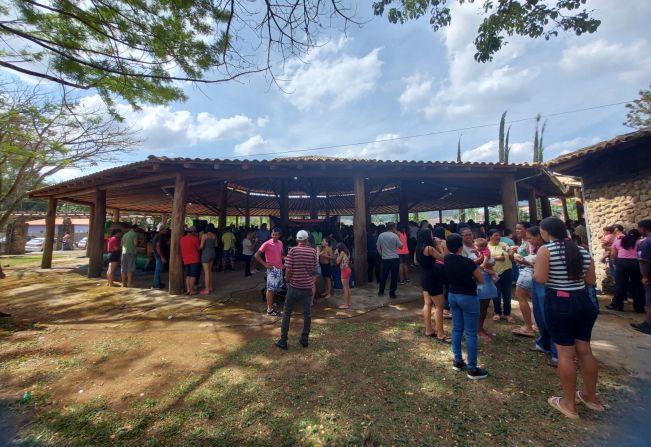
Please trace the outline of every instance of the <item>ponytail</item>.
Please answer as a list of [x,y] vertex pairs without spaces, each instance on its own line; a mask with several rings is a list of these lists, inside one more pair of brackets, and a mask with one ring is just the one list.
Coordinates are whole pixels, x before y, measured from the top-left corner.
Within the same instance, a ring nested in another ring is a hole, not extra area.
[[584,262],[583,255],[578,245],[573,241],[567,237],[567,230],[565,225],[558,217],[547,217],[540,222],[540,227],[552,236],[559,243],[560,255],[564,262],[569,279],[574,280],[578,280],[582,278],[584,272],[583,267]]

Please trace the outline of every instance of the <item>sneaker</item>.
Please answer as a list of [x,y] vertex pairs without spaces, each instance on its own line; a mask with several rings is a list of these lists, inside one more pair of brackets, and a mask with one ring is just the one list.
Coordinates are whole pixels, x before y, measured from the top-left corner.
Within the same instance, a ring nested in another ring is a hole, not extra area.
[[530,348],[531,351],[535,351],[540,352],[545,354],[549,354],[551,351],[545,349],[541,346],[535,342],[534,347]]
[[637,331],[650,335],[651,335],[651,324],[650,324],[646,322],[642,322],[640,323],[631,323],[630,326]]
[[272,316],[276,317],[281,315],[281,313],[278,309],[274,308],[273,308],[269,311],[267,311],[267,316]]
[[475,367],[476,368],[468,369],[467,372],[467,377],[472,380],[479,380],[484,379],[488,376],[488,372],[484,369],[483,368]]
[[275,344],[277,347],[284,350],[288,350],[288,346],[286,342],[281,340],[278,340]]
[[456,371],[461,371],[466,369],[467,367],[466,363],[463,360],[459,361],[455,360],[453,363],[453,369]]
[[302,339],[300,339],[300,343],[303,348],[307,348],[309,344],[308,340]]

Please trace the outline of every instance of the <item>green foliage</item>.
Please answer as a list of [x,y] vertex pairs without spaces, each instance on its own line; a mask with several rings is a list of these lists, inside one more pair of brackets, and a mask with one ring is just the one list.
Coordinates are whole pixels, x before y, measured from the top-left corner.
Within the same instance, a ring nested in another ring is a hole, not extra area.
[[507,111],[504,111],[501,117],[499,127],[499,147],[498,158],[500,163],[507,163],[507,160],[505,146],[505,136],[504,132],[505,122]]
[[640,90],[639,94],[640,98],[633,101],[633,102],[626,105],[629,110],[626,117],[626,122],[622,123],[628,127],[637,128],[642,128],[651,126],[651,84],[648,90]]
[[509,158],[511,147],[509,143],[511,126],[509,126],[507,130],[506,139],[505,137],[504,154],[504,162],[508,164],[509,162]]
[[[25,74],[58,83],[67,87],[96,90],[108,106],[113,105],[114,96],[120,97],[137,109],[142,103],[162,104],[185,99],[181,82],[208,83],[225,82],[253,72],[270,71],[276,59],[302,54],[316,43],[311,33],[323,27],[335,25],[337,17],[347,24],[350,19],[346,14],[347,9],[336,0],[325,5],[316,0],[298,3],[290,2],[266,2],[259,8],[248,2],[202,0],[51,0],[0,0],[0,38],[11,43],[0,50],[0,66]],[[47,63],[35,64],[39,60]]]
[[541,115],[539,113],[536,118],[536,122],[534,139],[533,148],[533,163],[542,163],[544,159],[544,153],[543,138],[546,127],[547,120],[544,121],[542,127],[539,131],[539,124],[541,119]]
[[[547,40],[558,35],[559,31],[571,31],[578,35],[595,32],[601,24],[600,20],[593,18],[593,11],[582,8],[588,0],[558,0],[546,2],[535,0],[483,0],[482,9],[485,18],[479,27],[474,43],[477,50],[474,58],[479,62],[488,62],[507,42],[506,37],[515,35],[526,36],[533,38],[543,37]],[[374,14],[380,16],[386,12],[389,23],[403,23],[429,15],[429,22],[435,32],[451,24],[452,14],[449,5],[453,3],[474,3],[474,0],[380,0],[373,3]]]
[[458,140],[457,153],[457,162],[461,163],[462,162],[461,151],[461,135],[460,135]]
[[22,85],[0,85],[0,228],[5,224],[11,214],[27,196],[28,191],[43,186],[48,178],[65,168],[72,167],[82,168],[94,165],[102,161],[114,160],[117,155],[134,147],[139,142],[132,137],[130,130],[118,125],[114,119],[105,118],[105,110],[89,110],[74,104],[60,103],[52,100],[37,89],[29,89]]

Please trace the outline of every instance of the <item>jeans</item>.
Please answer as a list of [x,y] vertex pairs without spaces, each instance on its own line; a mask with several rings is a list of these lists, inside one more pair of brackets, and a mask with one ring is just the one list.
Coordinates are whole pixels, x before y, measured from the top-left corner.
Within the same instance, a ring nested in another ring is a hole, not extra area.
[[[511,312],[511,300],[513,277],[513,273],[512,269],[508,269],[501,274],[497,283],[496,284],[498,291],[498,297],[493,300],[494,304],[494,311],[496,315],[510,316]],[[502,301],[503,303],[503,309],[502,306]]]
[[395,295],[397,289],[399,270],[399,258],[393,259],[382,259],[382,269],[380,282],[379,287],[379,293],[382,294],[384,293],[387,280],[390,272],[391,276],[390,291],[390,296]]
[[281,325],[281,341],[286,343],[288,338],[288,333],[291,315],[295,304],[298,302],[302,302],[303,308],[303,315],[304,319],[303,330],[301,337],[302,342],[308,342],[309,335],[311,327],[311,315],[312,293],[312,289],[299,289],[288,285],[287,290],[284,307],[283,317]]
[[539,335],[536,341],[536,345],[546,351],[551,353],[554,360],[558,358],[556,346],[552,341],[545,319],[544,305],[545,297],[545,290],[544,285],[533,281],[531,294],[532,298],[533,314],[539,330]]
[[161,284],[160,277],[163,270],[163,262],[161,258],[157,256],[154,256],[155,262],[155,266],[153,283],[153,287],[159,287]]
[[462,336],[465,330],[467,354],[467,364],[469,369],[477,367],[477,355],[478,335],[477,337],[480,309],[479,300],[477,296],[449,293],[449,299],[452,316],[452,350],[456,361],[462,361]]
[[251,262],[252,256],[248,255],[243,255],[243,257],[245,265],[245,271],[244,276],[246,277],[251,276]]
[[628,292],[633,299],[635,311],[644,312],[645,301],[644,298],[644,291],[642,285],[642,275],[640,271],[639,262],[637,259],[629,259],[617,258],[616,263],[615,277],[616,289],[611,305],[622,310]]
[[367,253],[367,265],[368,281],[369,283],[373,282],[373,277],[379,284],[381,277],[381,261],[378,253],[377,252],[373,253]]

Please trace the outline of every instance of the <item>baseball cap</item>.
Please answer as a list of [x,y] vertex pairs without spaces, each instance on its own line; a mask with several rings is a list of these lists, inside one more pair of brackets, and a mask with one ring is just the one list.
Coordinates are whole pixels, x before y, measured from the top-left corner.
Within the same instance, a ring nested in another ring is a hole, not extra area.
[[299,241],[303,241],[308,239],[309,236],[306,230],[301,230],[297,232],[297,234],[296,239]]

